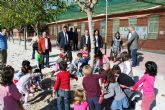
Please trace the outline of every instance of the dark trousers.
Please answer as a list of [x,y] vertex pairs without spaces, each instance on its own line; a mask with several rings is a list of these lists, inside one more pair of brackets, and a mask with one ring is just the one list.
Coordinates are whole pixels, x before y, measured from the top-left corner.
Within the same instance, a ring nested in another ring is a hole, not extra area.
[[99,103],[99,97],[93,97],[89,98],[88,96],[87,101],[89,105],[89,109],[92,110],[102,110],[101,105]]
[[73,48],[74,50],[78,50],[78,41],[74,41],[73,44]]
[[95,54],[99,52],[100,50],[100,48],[99,47],[95,47]]
[[69,91],[59,90],[58,89],[57,96],[57,106],[58,110],[70,110],[69,96]]
[[138,64],[137,51],[137,49],[132,49],[131,52],[132,65],[133,66],[137,66]]
[[[43,52],[41,56],[42,56],[42,63],[43,67],[45,64],[47,68],[49,65],[49,50],[45,50],[45,52]],[[46,57],[46,62],[45,60]]]
[[35,57],[35,51],[37,51],[37,49],[32,47],[32,59],[36,58]]
[[7,50],[3,49],[1,50],[0,48],[0,69],[4,66],[6,65],[7,59]]

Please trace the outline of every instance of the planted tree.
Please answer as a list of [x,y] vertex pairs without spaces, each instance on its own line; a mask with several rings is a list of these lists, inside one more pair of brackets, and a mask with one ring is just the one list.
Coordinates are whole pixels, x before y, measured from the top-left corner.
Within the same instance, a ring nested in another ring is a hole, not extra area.
[[94,38],[93,33],[92,29],[93,31],[92,27],[93,29],[92,24],[92,18],[94,7],[98,1],[99,0],[76,0],[74,1],[78,4],[82,11],[86,13],[88,18],[88,23],[90,35],[91,41],[91,59],[90,64],[93,68],[94,53]]

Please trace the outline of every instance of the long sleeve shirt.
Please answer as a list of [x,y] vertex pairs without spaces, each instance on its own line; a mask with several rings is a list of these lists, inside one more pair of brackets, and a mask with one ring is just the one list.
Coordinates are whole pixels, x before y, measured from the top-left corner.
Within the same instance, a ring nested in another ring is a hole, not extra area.
[[140,79],[132,88],[135,90],[142,84],[144,84],[140,87],[143,91],[143,95],[154,95],[154,87],[155,77],[153,76],[148,75],[150,74],[144,74]]
[[77,80],[77,76],[76,78],[73,74],[72,76],[68,71],[61,71],[57,74],[57,77],[56,81],[54,85],[54,91],[57,91],[58,89],[65,90],[70,90],[70,78],[73,78]]
[[124,93],[117,82],[113,83],[111,83],[109,84],[106,92],[104,96],[105,99],[115,96],[114,97],[115,100],[120,100],[124,98],[125,97],[126,97]]
[[1,33],[0,34],[0,49],[4,49],[7,50],[7,37]]
[[18,100],[19,102],[22,96],[21,92],[20,94],[19,92],[15,85],[13,84],[12,84],[8,86],[4,86],[0,85],[0,103],[2,106],[3,110],[20,110],[18,103]]
[[83,88],[85,89],[87,97],[99,97],[101,94],[101,89],[99,83],[99,79],[101,78],[105,79],[106,77],[106,75],[104,74],[92,74],[83,78]]
[[79,106],[78,104],[74,104],[74,110],[89,110],[89,106],[87,102],[86,101],[82,102]]

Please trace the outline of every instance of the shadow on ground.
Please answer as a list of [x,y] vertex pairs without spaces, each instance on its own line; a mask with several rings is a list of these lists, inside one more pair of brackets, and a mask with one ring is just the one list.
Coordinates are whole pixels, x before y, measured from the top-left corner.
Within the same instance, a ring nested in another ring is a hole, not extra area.
[[[57,98],[54,99],[50,101],[51,100],[47,100],[48,105],[41,109],[42,110],[57,110]],[[70,91],[70,97],[69,101],[70,99],[70,104],[72,104],[73,103],[74,91]],[[70,106],[70,110],[73,110],[73,107]],[[63,106],[64,108],[64,105]]]

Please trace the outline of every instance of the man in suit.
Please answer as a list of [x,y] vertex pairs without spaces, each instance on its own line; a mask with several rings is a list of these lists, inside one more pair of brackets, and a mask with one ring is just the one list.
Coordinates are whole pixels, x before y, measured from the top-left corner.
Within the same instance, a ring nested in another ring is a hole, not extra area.
[[51,52],[52,46],[50,40],[50,39],[46,34],[45,30],[42,34],[43,35],[39,38],[38,45],[38,52],[41,54],[42,58],[42,67],[44,67],[44,60],[46,57],[46,62],[45,63],[46,67],[49,67],[49,52]]
[[70,37],[67,31],[67,26],[64,26],[62,31],[58,33],[57,40],[58,43],[60,48],[64,48],[64,51],[66,51],[70,50]]
[[130,47],[131,55],[132,63],[132,67],[134,67],[138,65],[138,57],[137,59],[138,55],[137,57],[137,51],[139,46],[138,42],[139,38],[139,36],[135,30],[135,28],[133,27],[129,27],[129,31],[130,31],[132,35],[131,36],[128,40],[129,41],[126,41],[123,45],[124,47],[127,43]]
[[87,30],[85,30],[85,35],[82,35],[81,38],[80,43],[80,47],[82,50],[85,45],[86,43],[88,48],[89,53],[91,49],[91,42],[89,34],[89,31]]

